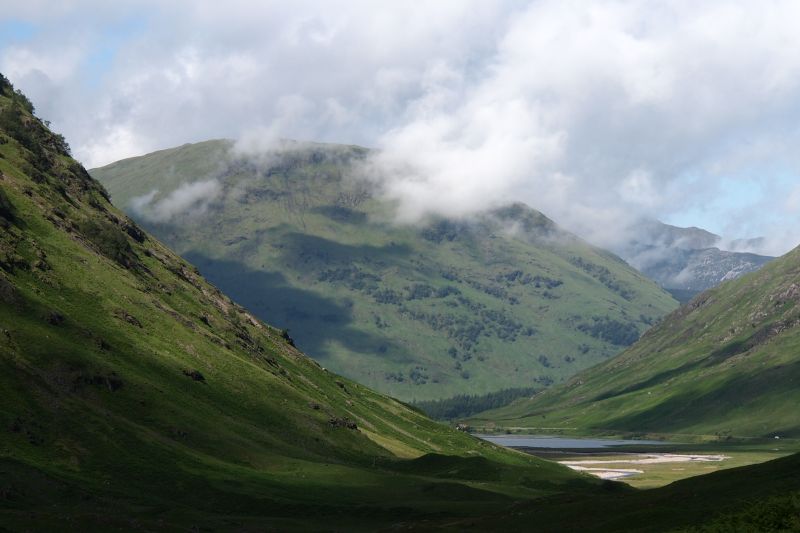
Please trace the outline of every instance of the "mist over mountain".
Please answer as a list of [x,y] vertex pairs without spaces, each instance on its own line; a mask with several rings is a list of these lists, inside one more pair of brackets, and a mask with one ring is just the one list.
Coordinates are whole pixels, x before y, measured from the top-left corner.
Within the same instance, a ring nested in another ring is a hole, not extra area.
[[518,500],[564,491],[587,492],[598,484],[559,465],[505,450],[430,420],[420,412],[325,369],[296,349],[290,335],[255,318],[200,276],[194,268],[110,204],[107,191],[72,158],[67,143],[33,115],[33,105],[0,74],[0,439],[0,529],[18,531],[192,530],[199,523],[213,530],[326,530],[333,519],[342,530],[379,530],[397,521],[450,520],[500,511]]
[[93,167],[171,146],[223,136],[262,145],[283,137],[363,145],[381,150],[373,163],[405,220],[434,215],[452,219],[518,200],[540,209],[568,230],[608,250],[616,236],[643,216],[680,221],[732,236],[763,235],[767,240],[757,254],[780,255],[799,243],[800,187],[796,178],[800,40],[793,23],[800,14],[793,1],[775,0],[765,10],[748,1],[688,3],[600,2],[575,5],[554,0],[446,1],[415,7],[358,1],[267,3],[256,6],[241,0],[218,5],[180,1],[115,4],[114,10],[95,0],[65,3],[52,11],[43,3],[10,0],[6,10],[10,25],[0,64],[39,104],[41,114],[68,134],[78,158]]
[[481,394],[518,387],[544,388],[620,351],[677,304],[669,295],[610,252],[592,246],[526,204],[514,203],[462,217],[430,216],[411,222],[383,188],[385,182],[371,174],[373,151],[353,146],[283,141],[266,149],[221,140],[191,144],[122,161],[91,171],[109,190],[115,201],[135,219],[194,263],[205,276],[263,319],[290,330],[296,344],[326,366],[401,399],[437,399],[464,393]]
[[4,0],[0,17],[0,531],[465,531],[706,533],[800,531],[800,33],[798,0],[580,0],[438,0],[434,2],[191,0]]
[[696,227],[681,228],[649,219],[645,219],[621,234],[628,237],[612,249],[638,270],[672,293],[678,300],[684,303],[700,292],[758,269],[774,258],[740,250],[758,249],[766,239],[743,239],[726,242],[720,236]]

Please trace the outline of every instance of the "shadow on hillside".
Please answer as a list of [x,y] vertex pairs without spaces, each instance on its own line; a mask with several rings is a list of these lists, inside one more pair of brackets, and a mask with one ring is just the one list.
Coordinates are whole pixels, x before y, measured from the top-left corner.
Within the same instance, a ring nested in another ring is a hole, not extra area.
[[408,355],[390,340],[355,329],[352,308],[345,303],[322,296],[315,292],[291,285],[282,273],[252,270],[238,262],[213,259],[197,252],[189,251],[183,256],[198,268],[203,276],[238,303],[266,322],[276,327],[289,329],[293,338],[301,350],[316,359],[322,360],[331,355],[329,343],[335,341],[354,352],[390,357],[400,362],[410,362]]
[[[644,430],[666,432],[705,421],[723,420],[730,415],[732,406],[745,405],[757,401],[763,397],[765,391],[769,391],[773,399],[785,394],[787,398],[796,390],[798,377],[800,379],[800,361],[765,369],[759,373],[735,376],[723,385],[706,392],[700,386],[696,386],[665,401],[645,411],[631,414],[614,419],[610,427],[639,431]],[[776,433],[795,438],[800,436],[797,427],[776,428],[765,425],[763,437],[769,437]]]
[[353,261],[378,266],[388,266],[387,260],[408,256],[412,253],[409,245],[392,243],[384,246],[377,246],[365,244],[355,245],[344,244],[317,236],[294,232],[288,232],[281,239],[282,243],[280,253],[285,263],[295,268],[305,270],[317,270],[334,266],[350,265]]

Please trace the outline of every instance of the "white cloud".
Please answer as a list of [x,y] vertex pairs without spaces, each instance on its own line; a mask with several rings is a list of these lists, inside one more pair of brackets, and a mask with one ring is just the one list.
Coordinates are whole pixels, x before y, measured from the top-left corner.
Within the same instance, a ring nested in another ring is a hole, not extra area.
[[[373,179],[383,179],[385,193],[399,202],[399,218],[408,222],[434,212],[459,217],[507,200],[523,200],[594,241],[607,245],[641,214],[662,217],[702,210],[719,195],[720,184],[759,179],[769,205],[756,198],[750,207],[722,211],[714,230],[742,234],[784,235],[783,251],[800,237],[798,212],[782,207],[786,186],[770,179],[771,173],[799,174],[800,110],[800,5],[795,0],[676,2],[639,1],[515,0],[492,2],[458,0],[417,3],[346,0],[251,3],[247,1],[102,2],[90,0],[58,4],[15,0],[3,10],[11,18],[33,21],[42,30],[0,53],[0,68],[33,98],[42,115],[67,136],[77,156],[91,167],[147,151],[210,138],[237,137],[240,151],[259,151],[281,138],[364,144],[381,149],[371,169]],[[108,70],[93,72],[88,57],[114,40],[113,60]]]
[[[800,95],[800,38],[792,22],[800,7],[793,2],[738,2],[674,3],[664,8],[653,2],[540,2],[532,2],[511,24],[481,76],[465,90],[454,91],[456,103],[446,99],[440,86],[428,87],[413,105],[405,123],[382,137],[380,159],[403,163],[414,172],[390,170],[388,190],[412,216],[434,211],[448,215],[469,213],[486,202],[522,199],[594,241],[612,245],[621,228],[644,216],[661,216],[709,201],[726,162],[735,155],[741,168],[768,157],[796,165],[795,151],[770,141],[778,136],[799,141],[796,125]],[[705,184],[698,190],[683,186],[691,175],[701,175]],[[760,146],[749,155],[740,147]],[[440,201],[425,201],[432,191]]]
[[142,196],[131,199],[130,205],[132,209],[145,219],[155,222],[168,222],[177,217],[192,217],[204,214],[216,199],[220,197],[222,190],[220,183],[215,178],[183,184],[160,200],[156,200],[158,190],[152,191]]

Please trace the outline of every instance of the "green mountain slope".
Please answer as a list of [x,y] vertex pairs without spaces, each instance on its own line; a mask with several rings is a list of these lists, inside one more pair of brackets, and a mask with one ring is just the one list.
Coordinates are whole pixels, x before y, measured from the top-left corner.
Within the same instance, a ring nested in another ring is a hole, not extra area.
[[448,397],[461,393],[484,393],[512,387],[545,387],[616,353],[678,304],[666,293],[616,257],[561,230],[541,213],[520,204],[493,211],[473,221],[431,220],[421,228],[391,224],[392,206],[373,195],[369,186],[350,177],[369,152],[359,147],[286,142],[280,149],[257,156],[237,155],[226,140],[188,145],[122,161],[92,171],[123,210],[197,266],[204,275],[260,318],[289,329],[299,346],[325,366],[395,397],[420,400]]
[[329,372],[296,350],[280,331],[262,323],[210,285],[190,266],[110,205],[104,189],[68,156],[67,145],[32,116],[32,106],[0,76],[0,521],[1,531],[226,531],[303,530],[346,531],[390,529],[475,531],[661,531],[711,522],[711,530],[733,524],[752,532],[765,525],[790,528],[797,508],[798,456],[676,483],[656,491],[633,491],[618,483],[599,483],[552,463],[502,449],[434,423],[411,408]]
[[800,335],[800,249],[796,249],[758,271],[705,292],[666,318],[627,351],[613,359],[581,373],[562,386],[503,408],[480,415],[478,423],[494,423],[505,426],[541,426],[634,432],[678,433],[727,436],[800,436]]
[[411,408],[325,370],[295,349],[280,331],[261,322],[204,280],[195,269],[141,229],[109,203],[106,191],[69,157],[66,143],[34,117],[30,103],[0,76],[0,530],[187,530],[191,527],[207,529],[348,529],[445,516],[469,516],[502,508],[519,499],[597,485],[556,465],[496,447],[435,423]]
[[800,522],[800,453],[761,464],[730,469],[682,480],[658,489],[638,491],[632,493],[608,491],[588,499],[561,495],[548,498],[546,502],[534,501],[518,505],[512,509],[476,520],[464,520],[452,526],[459,531],[531,531],[556,533],[570,531],[586,533],[653,532],[753,533],[798,531]]

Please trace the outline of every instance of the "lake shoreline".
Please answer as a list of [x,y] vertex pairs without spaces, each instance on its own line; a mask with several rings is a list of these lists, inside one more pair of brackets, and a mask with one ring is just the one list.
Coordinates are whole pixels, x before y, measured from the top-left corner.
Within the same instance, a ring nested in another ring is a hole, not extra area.
[[780,443],[763,438],[760,443],[707,443],[702,444],[656,440],[618,439],[604,439],[596,437],[570,437],[547,435],[483,435],[474,435],[487,441],[544,459],[559,463],[566,467],[606,480],[623,482],[634,487],[646,489],[660,487],[677,480],[709,473],[718,470],[758,463],[789,454],[797,444],[784,441]]

